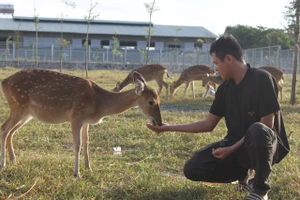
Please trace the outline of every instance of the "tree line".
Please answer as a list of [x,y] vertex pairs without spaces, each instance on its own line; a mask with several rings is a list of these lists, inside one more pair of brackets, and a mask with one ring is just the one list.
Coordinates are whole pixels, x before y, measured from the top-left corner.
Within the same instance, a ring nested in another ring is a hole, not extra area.
[[283,29],[278,29],[262,27],[262,26],[253,27],[245,25],[237,25],[233,26],[227,26],[225,30],[224,34],[232,34],[239,42],[242,48],[245,49],[256,48],[270,46],[281,45],[282,50],[287,49],[292,49],[294,46],[294,40],[293,35],[289,34],[284,28],[283,26]]

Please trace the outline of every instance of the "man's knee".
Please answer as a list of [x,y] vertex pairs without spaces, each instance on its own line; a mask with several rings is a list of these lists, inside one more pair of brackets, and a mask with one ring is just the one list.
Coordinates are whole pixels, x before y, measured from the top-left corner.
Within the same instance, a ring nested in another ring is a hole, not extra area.
[[267,136],[269,127],[268,127],[264,124],[260,122],[257,122],[253,124],[249,127],[248,131],[248,135],[249,133],[253,139],[257,139],[258,141],[258,139],[263,137],[264,139]]
[[256,122],[250,126],[246,134],[245,139],[245,143],[249,143],[249,142],[256,145],[264,145],[267,143],[275,141],[275,137],[276,138],[273,133],[273,132],[274,131],[264,124],[259,122]]
[[183,171],[186,178],[192,180],[194,180],[195,177],[194,176],[192,170],[193,172],[193,164],[192,166],[190,159],[189,161],[185,163]]
[[190,160],[185,164],[183,172],[186,178],[193,181],[210,181],[211,174],[213,167],[211,164],[209,164],[206,166],[205,164],[201,164],[195,165],[196,164],[192,161],[194,160]]

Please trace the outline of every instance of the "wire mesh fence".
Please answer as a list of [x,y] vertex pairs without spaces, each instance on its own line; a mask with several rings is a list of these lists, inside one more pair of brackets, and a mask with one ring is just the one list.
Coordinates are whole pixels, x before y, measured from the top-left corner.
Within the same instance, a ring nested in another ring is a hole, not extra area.
[[[59,62],[61,61],[65,63],[71,62],[72,63],[84,63],[86,59],[90,63],[111,64],[119,64],[119,66],[128,64],[143,65],[146,63],[145,50],[135,49],[124,49],[94,48],[90,46],[87,48],[74,48],[70,45],[64,48],[60,48],[55,45],[51,45],[47,47],[40,47],[35,50],[35,46],[18,48],[15,44],[0,44],[0,62],[5,63],[12,61],[20,61],[23,63],[29,62],[34,63],[37,58],[39,62]],[[164,65],[168,68],[169,71],[175,72],[179,72],[188,67],[193,65],[202,64],[208,65],[214,67],[209,52],[204,52],[198,49],[191,51],[181,51],[180,49],[172,48],[174,49],[160,50],[151,50],[149,53],[148,63],[156,63]],[[245,61],[249,63],[254,67],[269,65],[277,66],[283,69],[287,73],[291,73],[293,69],[294,51],[292,50],[281,50],[281,46],[271,46],[262,48],[248,49],[244,50]]]

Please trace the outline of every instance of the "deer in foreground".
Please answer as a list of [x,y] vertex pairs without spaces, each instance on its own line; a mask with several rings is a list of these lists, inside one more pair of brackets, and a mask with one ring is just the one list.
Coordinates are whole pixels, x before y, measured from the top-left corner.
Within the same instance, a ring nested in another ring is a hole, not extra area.
[[217,84],[221,84],[223,82],[223,78],[222,80],[221,76],[217,76],[216,74],[207,74],[209,73],[205,74],[202,80],[202,86],[205,87],[206,87],[206,92],[203,94],[202,98],[205,99],[209,91],[210,87],[213,87],[215,91],[216,90],[216,86]]
[[104,90],[91,80],[81,78],[47,70],[29,69],[24,69],[2,81],[2,88],[10,109],[10,114],[8,118],[2,126],[2,139],[1,154],[2,160],[1,164],[2,168],[6,168],[6,147],[7,147],[11,163],[16,161],[16,157],[14,152],[12,140],[14,133],[26,123],[33,118],[46,123],[56,124],[66,122],[70,122],[73,136],[75,155],[75,161],[74,176],[80,176],[79,163],[79,158],[81,146],[83,143],[83,149],[85,165],[87,169],[91,170],[88,151],[88,129],[90,124],[100,123],[103,117],[120,113],[136,106],[140,107],[142,111],[151,121],[154,125],[162,125],[160,109],[160,100],[156,90],[150,87],[139,73],[133,72],[133,81],[135,84],[135,89],[124,92],[117,93]]
[[146,81],[150,81],[155,80],[159,87],[158,92],[158,94],[160,94],[163,86],[166,88],[166,100],[168,100],[168,84],[163,80],[165,73],[169,79],[169,76],[167,68],[164,66],[156,64],[150,64],[152,65],[148,65],[131,70],[127,76],[121,83],[119,82],[116,83],[116,87],[113,90],[113,91],[118,92],[131,83],[132,83],[133,72],[136,71],[140,73],[144,78]]
[[282,100],[282,84],[284,80],[284,76],[283,76],[284,74],[283,69],[282,71],[279,67],[273,66],[263,66],[258,68],[261,69],[265,70],[271,74],[276,80],[278,84],[278,90],[280,93],[280,100]]
[[194,85],[194,81],[198,80],[202,80],[204,76],[208,73],[210,74],[215,72],[214,71],[211,67],[204,65],[195,65],[183,70],[178,80],[174,82],[170,85],[170,95],[173,96],[176,92],[179,86],[185,83],[185,87],[183,96],[181,97],[184,98],[185,98],[188,87],[189,87],[190,84],[191,86],[192,91],[193,95],[194,100],[195,98]]

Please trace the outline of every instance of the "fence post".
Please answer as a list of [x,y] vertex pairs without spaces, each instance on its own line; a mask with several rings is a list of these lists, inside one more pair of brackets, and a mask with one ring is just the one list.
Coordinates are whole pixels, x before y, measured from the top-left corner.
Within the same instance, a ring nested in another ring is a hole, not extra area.
[[15,60],[15,43],[13,43],[13,60]]
[[32,53],[33,51],[32,55],[32,59],[34,62],[35,58],[35,50],[34,46],[36,45],[32,45]]
[[109,48],[107,48],[107,58],[106,56],[107,60],[106,62],[108,63],[109,57],[109,53],[108,52]]
[[260,66],[262,66],[264,65],[264,60],[263,51],[261,51],[260,56],[261,56],[260,61],[261,59]]
[[69,47],[70,47],[69,50],[69,60],[71,63],[72,59],[72,44],[70,44]]
[[124,64],[128,63],[127,62],[127,48],[125,48],[124,57]]
[[24,56],[25,58],[23,59],[27,61],[27,50],[25,50],[24,52]]
[[182,69],[184,69],[185,63],[185,52],[186,54],[185,50],[182,54]]
[[52,43],[51,45],[51,61],[53,61],[54,53],[54,47]]
[[88,49],[88,62],[92,61],[91,60],[91,46],[89,44]]
[[254,60],[255,50],[254,48],[252,51],[252,55],[251,66],[254,67],[255,65],[254,61],[252,60]]
[[281,57],[280,59],[281,55],[280,57],[281,47],[281,45],[279,45],[277,49],[277,64],[280,69],[281,67],[280,61]]
[[162,48],[160,48],[159,53],[159,64],[163,63],[162,62]]

